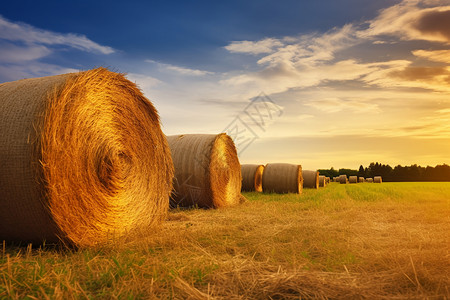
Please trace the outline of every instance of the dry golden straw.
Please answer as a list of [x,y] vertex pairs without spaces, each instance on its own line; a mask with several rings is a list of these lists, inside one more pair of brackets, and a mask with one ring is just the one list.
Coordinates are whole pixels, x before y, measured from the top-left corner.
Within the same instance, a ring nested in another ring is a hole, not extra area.
[[144,233],[150,233],[153,225],[158,224],[166,217],[170,192],[172,187],[173,166],[167,141],[160,128],[158,115],[154,107],[135,85],[120,74],[100,68],[90,71],[4,83],[0,85],[0,156],[2,160],[2,169],[0,173],[0,237],[8,241],[35,242],[56,242],[60,239],[66,243],[82,247],[105,243],[114,238],[122,238]]
[[273,192],[278,193],[302,193],[303,184],[302,169],[301,165],[288,164],[284,163],[270,163],[265,166],[262,180],[263,190],[265,193],[269,193]]
[[349,183],[358,183],[358,176],[349,176]]
[[326,187],[327,183],[326,181],[326,177],[322,175],[319,175],[319,187]]
[[253,191],[262,192],[262,176],[264,171],[264,167],[263,165],[251,164],[243,164],[242,166],[241,164],[242,182],[242,191]]
[[382,183],[382,177],[380,176],[376,176],[373,178],[373,182],[376,183]]
[[308,170],[304,170],[302,171],[303,183],[303,188],[319,189],[319,173],[318,171]]
[[230,137],[224,133],[216,135],[212,134],[193,134],[166,136],[171,150],[175,169],[175,174],[174,191],[172,197],[172,206],[196,206],[206,208],[216,208],[239,204],[243,199],[240,194],[242,185],[241,169],[234,143]]
[[346,184],[348,182],[347,175],[343,174],[345,175],[340,175],[338,178],[338,182],[340,182],[340,184]]

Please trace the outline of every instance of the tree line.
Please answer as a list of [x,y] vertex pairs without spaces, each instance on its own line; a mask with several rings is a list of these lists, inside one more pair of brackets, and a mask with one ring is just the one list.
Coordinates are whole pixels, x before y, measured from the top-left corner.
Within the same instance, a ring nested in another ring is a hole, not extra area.
[[348,176],[357,176],[367,178],[378,176],[382,176],[383,181],[450,181],[450,166],[446,164],[440,165],[423,167],[416,164],[409,166],[404,166],[398,165],[393,168],[387,164],[375,163],[372,162],[368,167],[364,167],[361,165],[358,170],[348,169],[342,168],[337,170],[332,167],[329,169],[319,169],[320,174],[332,178],[344,174]]

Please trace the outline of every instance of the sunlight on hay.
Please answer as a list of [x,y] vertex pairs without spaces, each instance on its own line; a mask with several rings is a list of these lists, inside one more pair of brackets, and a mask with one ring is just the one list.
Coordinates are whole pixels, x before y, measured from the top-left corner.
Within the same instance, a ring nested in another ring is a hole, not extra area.
[[[15,107],[14,114],[31,116],[27,121],[35,130],[27,134],[34,136],[28,150],[26,159],[31,160],[33,168],[27,175],[33,174],[34,182],[26,187],[22,178],[16,178],[9,190],[0,192],[2,202],[7,202],[7,208],[2,211],[2,228],[8,228],[1,233],[7,240],[52,242],[59,239],[77,246],[91,246],[104,243],[111,239],[131,237],[135,234],[150,233],[152,227],[166,218],[169,194],[172,188],[173,166],[167,142],[161,131],[157,111],[135,85],[120,74],[101,68],[84,72],[25,80],[5,84],[0,87],[1,98],[16,97],[35,104],[31,112],[22,107]],[[19,185],[31,191],[26,197],[14,193]],[[4,218],[13,211],[17,212],[16,218]],[[10,85],[14,89],[14,95],[8,95]],[[18,174],[23,171],[9,170]]]
[[263,174],[263,191],[266,193],[274,192],[277,193],[302,193],[303,187],[303,182],[302,169],[301,165],[288,164],[284,163],[270,163],[265,166]]
[[242,191],[253,191],[262,192],[262,178],[264,170],[264,166],[263,165],[251,164],[243,164],[242,166],[241,164],[242,182]]
[[303,183],[303,188],[319,189],[319,172],[314,170],[304,170],[302,171]]
[[174,191],[171,198],[172,206],[195,206],[209,208],[215,208],[233,205],[240,203],[244,198],[240,195],[241,187],[241,174],[240,165],[235,146],[231,138],[227,135],[223,133],[218,135],[198,134],[192,134],[169,136],[167,138],[172,153],[175,169],[175,176]]

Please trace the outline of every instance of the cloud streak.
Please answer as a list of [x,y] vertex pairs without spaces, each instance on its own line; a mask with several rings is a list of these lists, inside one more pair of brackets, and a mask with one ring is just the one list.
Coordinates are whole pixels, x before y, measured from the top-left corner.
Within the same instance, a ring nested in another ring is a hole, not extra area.
[[83,35],[71,33],[65,34],[58,33],[37,28],[24,23],[19,23],[11,22],[0,15],[0,39],[1,39],[13,42],[19,42],[28,45],[45,45],[49,46],[56,45],[62,45],[84,51],[105,54],[110,54],[116,51],[112,48],[107,46],[103,46],[89,39]]

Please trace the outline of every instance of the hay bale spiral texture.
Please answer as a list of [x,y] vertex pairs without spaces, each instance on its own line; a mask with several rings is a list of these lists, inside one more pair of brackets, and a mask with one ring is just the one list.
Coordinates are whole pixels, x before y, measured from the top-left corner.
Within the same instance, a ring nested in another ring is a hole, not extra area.
[[171,151],[175,169],[174,190],[171,199],[171,206],[181,206],[185,207],[194,206],[205,208],[217,208],[239,204],[243,199],[240,194],[242,181],[240,164],[238,158],[236,149],[233,140],[225,133],[219,134],[191,134],[167,136],[167,138]]
[[355,183],[358,183],[358,176],[349,176],[349,183],[353,183],[351,184]]
[[242,191],[253,191],[262,192],[262,176],[264,171],[264,167],[263,165],[251,164],[243,164],[242,166],[241,164],[242,184]]
[[382,183],[382,177],[380,176],[376,176],[373,178],[373,182],[376,183]]
[[268,193],[302,193],[303,184],[302,169],[301,165],[297,165],[284,163],[270,163],[265,166],[263,174],[262,182],[263,188],[263,192]]
[[303,183],[303,188],[319,189],[319,173],[318,171],[310,170],[304,170],[302,171]]
[[161,222],[166,216],[168,208],[168,200],[172,186],[173,166],[167,141],[160,128],[159,118],[155,108],[143,95],[136,85],[126,79],[123,75],[101,68],[88,71],[55,76],[22,80],[0,84],[0,207],[0,238],[9,241],[32,242],[55,242],[61,240],[68,244],[84,247],[108,242],[112,238],[121,238],[139,233],[148,233],[154,225]]

